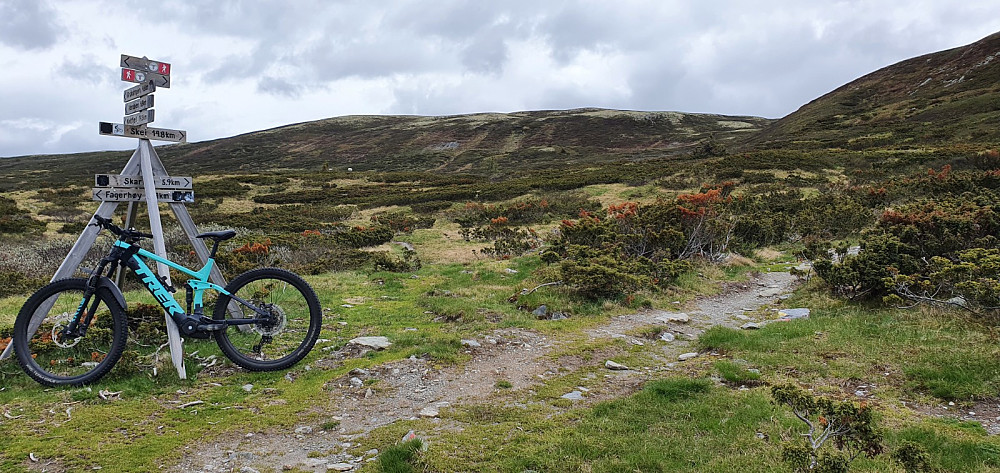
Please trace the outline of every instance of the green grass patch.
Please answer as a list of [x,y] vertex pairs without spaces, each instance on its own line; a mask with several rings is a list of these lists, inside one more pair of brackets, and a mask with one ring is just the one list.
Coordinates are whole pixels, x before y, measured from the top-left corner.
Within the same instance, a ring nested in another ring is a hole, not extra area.
[[422,444],[419,439],[414,439],[401,444],[392,446],[386,449],[379,455],[378,460],[379,466],[382,472],[387,473],[408,473],[418,471],[414,468],[413,463]]
[[[478,408],[475,415],[462,414],[452,419],[478,426],[461,432],[442,434],[431,440],[429,452],[420,458],[421,467],[431,471],[502,471],[506,472],[541,471],[748,471],[768,471],[779,468],[777,445],[757,439],[754,432],[762,430],[777,439],[782,433],[782,415],[770,403],[768,394],[761,390],[737,393],[715,387],[706,379],[670,378],[648,383],[644,389],[633,396],[599,404],[590,410],[573,410],[554,414],[550,409],[500,408]],[[500,437],[504,442],[491,443]]]
[[740,363],[727,360],[715,362],[714,366],[724,380],[735,385],[750,385],[759,384],[761,377],[759,370],[748,368],[745,363]]
[[699,339],[700,349],[721,351],[732,357],[745,359],[758,366],[774,381],[791,374],[802,382],[811,383],[827,378],[875,383],[909,397],[928,394],[943,400],[971,400],[994,397],[1000,392],[1000,368],[995,361],[1000,355],[1000,350],[990,327],[957,313],[936,311],[905,311],[852,306],[827,309],[814,309],[811,319],[771,323],[757,331],[744,331],[720,327],[709,328]]

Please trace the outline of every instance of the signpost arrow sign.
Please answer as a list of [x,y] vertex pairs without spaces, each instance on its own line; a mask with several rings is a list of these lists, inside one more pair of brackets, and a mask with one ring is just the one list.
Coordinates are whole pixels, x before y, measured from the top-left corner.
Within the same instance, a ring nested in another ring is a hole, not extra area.
[[154,95],[147,95],[132,101],[125,104],[125,114],[131,114],[140,111],[148,109],[154,107]]
[[157,87],[170,88],[170,76],[152,72],[148,72],[136,69],[122,68],[121,80],[126,82],[139,83],[151,82]]
[[[126,188],[139,189],[143,188],[143,178],[140,176],[124,176],[116,174],[95,174],[95,187],[101,187]],[[178,190],[192,190],[192,177],[155,176],[154,181],[154,185],[157,190],[165,189]]]
[[[146,202],[145,190],[132,188],[92,188],[92,199],[96,201],[113,202]],[[194,203],[194,193],[189,190],[161,190],[157,189],[155,193],[158,202]]]
[[124,101],[127,102],[149,94],[156,91],[156,86],[150,81],[124,90]]
[[120,123],[99,122],[99,131],[101,135],[115,136],[144,139],[174,142],[186,142],[186,131],[127,125]]
[[141,112],[130,115],[124,117],[123,122],[126,125],[131,125],[135,126],[153,122],[154,120],[154,114],[155,110],[146,110]]
[[169,76],[171,67],[169,63],[150,60],[144,57],[142,58],[121,54],[120,67],[146,72],[158,73],[165,76]]

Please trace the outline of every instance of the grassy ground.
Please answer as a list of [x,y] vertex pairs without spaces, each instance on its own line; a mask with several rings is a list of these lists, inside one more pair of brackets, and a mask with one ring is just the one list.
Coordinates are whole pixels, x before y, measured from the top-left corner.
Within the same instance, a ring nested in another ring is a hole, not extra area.
[[[687,368],[686,376],[669,376],[651,381],[637,394],[585,408],[570,408],[556,399],[512,394],[496,402],[451,408],[442,414],[443,422],[424,420],[394,424],[372,434],[371,441],[389,446],[410,428],[427,436],[428,450],[408,462],[418,471],[761,471],[788,471],[780,459],[783,442],[797,438],[806,428],[788,410],[772,403],[768,385],[792,382],[812,388],[815,393],[837,399],[862,399],[855,392],[860,386],[869,391],[862,398],[874,408],[889,451],[910,440],[925,446],[935,472],[1000,471],[1000,441],[989,435],[978,422],[958,420],[985,399],[991,401],[997,389],[996,346],[992,327],[954,312],[860,309],[835,302],[807,285],[791,304],[815,307],[811,319],[771,324],[756,332],[714,328],[702,336],[698,344],[710,357]],[[871,459],[863,457],[852,464],[852,471],[904,471],[888,454]],[[952,399],[956,415],[942,417],[929,415],[919,406],[940,406]],[[568,374],[569,380],[552,380],[556,393],[586,381]]]
[[[909,440],[925,446],[937,471],[1000,471],[1000,443],[964,412],[994,413],[999,385],[997,330],[986,321],[954,312],[931,310],[897,310],[833,300],[816,281],[802,287],[784,306],[812,308],[810,319],[771,324],[756,332],[713,327],[701,336],[695,347],[704,354],[696,360],[646,377],[641,387],[622,389],[616,399],[582,407],[559,396],[579,385],[597,390],[606,383],[600,357],[612,353],[617,361],[634,366],[654,365],[659,354],[655,345],[637,346],[621,340],[591,340],[583,331],[646,305],[662,308],[720,291],[719,282],[746,281],[748,271],[788,271],[793,252],[769,249],[726,266],[699,265],[662,293],[643,294],[631,301],[585,301],[562,287],[547,287],[509,303],[521,290],[560,279],[558,272],[533,255],[501,261],[490,260],[475,251],[485,245],[463,241],[458,224],[439,218],[436,225],[394,238],[412,244],[425,265],[416,272],[396,273],[361,270],[330,272],[308,277],[325,307],[322,341],[301,364],[284,373],[248,373],[223,362],[205,369],[209,356],[223,357],[212,341],[186,343],[188,380],[180,380],[162,356],[157,376],[118,369],[93,388],[43,389],[23,375],[13,362],[0,362],[0,471],[31,471],[30,453],[55,470],[147,471],[162,465],[169,468],[191,443],[245,432],[286,431],[302,421],[322,426],[331,421],[321,414],[338,408],[329,384],[355,368],[368,368],[414,356],[427,358],[436,366],[460,365],[469,359],[459,341],[503,328],[528,329],[568,343],[549,357],[576,357],[595,362],[551,377],[524,391],[498,382],[496,393],[481,403],[446,407],[438,419],[405,420],[377,429],[357,442],[385,453],[363,469],[369,471],[783,471],[781,443],[798,437],[804,426],[785,409],[772,404],[768,386],[789,381],[835,399],[863,400],[873,406],[890,450]],[[273,192],[292,192],[335,183],[340,190],[372,184],[364,179],[339,178],[322,182],[297,179],[235,197],[219,197],[219,212],[239,212],[275,204],[257,204],[248,199]],[[611,180],[581,190],[606,205],[626,200],[650,202],[677,192],[649,184],[636,187]],[[390,349],[334,363],[317,363],[355,336],[382,335],[394,342]],[[10,327],[24,296],[0,298],[0,334]],[[856,461],[856,471],[903,471],[886,456]],[[536,320],[530,311],[542,304],[573,316],[558,323]],[[23,192],[14,196],[27,210],[55,209],[37,197]],[[418,431],[427,449],[396,446],[401,436],[411,429]],[[362,208],[345,223],[368,226],[371,216],[387,207]],[[146,293],[129,292],[129,303],[153,302]],[[156,347],[131,344],[128,352],[148,355]],[[544,222],[532,226],[543,236],[557,224]],[[118,392],[118,400],[103,400],[100,391]],[[49,236],[61,217],[47,216]],[[400,254],[399,245],[389,244],[376,249]],[[195,401],[204,403],[183,409],[178,406]],[[240,386],[254,384],[249,393]]]
[[[29,452],[48,460],[55,458],[62,467],[71,470],[102,466],[108,471],[148,471],[149,466],[172,462],[178,449],[196,439],[216,437],[226,432],[287,426],[309,416],[310,406],[330,403],[324,384],[356,367],[368,367],[417,354],[444,364],[462,362],[459,340],[498,327],[540,328],[542,323],[505,300],[522,288],[536,285],[532,273],[542,265],[536,256],[505,262],[484,261],[433,265],[414,273],[343,272],[308,278],[327,310],[321,339],[326,339],[294,370],[294,383],[284,378],[285,373],[250,373],[230,368],[201,370],[197,360],[221,354],[212,341],[186,343],[188,380],[179,380],[163,354],[158,376],[124,373],[120,366],[93,388],[44,389],[31,381],[10,361],[0,364],[0,405],[12,418],[0,418],[0,470],[15,471],[25,467]],[[574,313],[574,320],[554,330],[575,330],[629,309],[618,307],[606,312],[607,307],[576,300],[566,293],[540,291],[521,300],[530,304],[547,303]],[[301,369],[328,354],[322,348],[343,346],[350,338],[363,335],[386,335],[394,344],[391,350],[348,361],[333,369]],[[125,295],[129,303],[153,302],[146,293],[130,292]],[[111,402],[100,399],[99,390],[120,392],[120,400]],[[16,310],[19,297],[2,300],[5,314]],[[177,405],[201,399],[205,404],[189,410],[177,409]],[[152,350],[132,344],[128,352],[148,353]],[[258,388],[251,394],[239,388],[248,382]],[[81,436],[75,432],[90,432],[94,436]]]
[[[892,310],[852,305],[830,298],[817,284],[808,284],[785,305],[813,307],[811,319],[768,325],[756,332],[714,328],[702,335],[697,346],[710,355],[673,375],[650,381],[636,394],[582,409],[558,397],[574,386],[600,384],[600,373],[592,367],[558,375],[527,392],[498,389],[499,395],[483,404],[455,406],[444,411],[440,420],[401,421],[374,431],[362,444],[381,449],[389,448],[407,431],[415,428],[428,443],[428,451],[415,453],[406,464],[433,471],[781,471],[781,442],[796,437],[803,427],[787,411],[771,403],[767,384],[792,381],[828,396],[852,399],[858,386],[866,386],[890,447],[911,439],[926,446],[940,471],[989,471],[1000,467],[1000,444],[977,423],[929,416],[902,404],[931,406],[953,401],[963,410],[973,409],[977,401],[991,400],[1000,387],[995,330],[985,323],[953,312]],[[219,437],[231,432],[287,428],[316,414],[310,406],[331,406],[325,383],[356,367],[369,367],[414,355],[427,356],[440,364],[463,363],[460,341],[499,327],[520,327],[580,342],[571,349],[551,356],[588,356],[613,350],[623,362],[640,363],[652,360],[646,349],[618,342],[591,343],[579,337],[580,331],[632,309],[615,304],[584,302],[561,290],[539,291],[518,301],[531,308],[543,303],[575,314],[566,324],[543,323],[507,301],[509,295],[546,281],[544,265],[534,256],[507,261],[439,262],[414,273],[340,272],[308,278],[327,309],[321,344],[292,372],[294,383],[279,373],[252,373],[229,369],[200,371],[198,360],[219,352],[211,341],[187,344],[189,380],[182,381],[164,364],[156,378],[115,372],[93,388],[43,389],[29,380],[10,362],[0,365],[0,404],[9,417],[0,418],[0,466],[5,472],[26,469],[30,452],[69,471],[101,465],[105,471],[146,471],[153,465],[170,464],[177,451],[196,439]],[[358,335],[385,335],[395,343],[391,350],[346,361],[336,368],[302,369],[324,356],[323,347],[338,347]],[[713,290],[713,281],[743,278],[747,267],[700,269],[682,277],[676,292],[653,297],[654,307]],[[858,471],[892,471],[899,468],[885,456],[853,464]],[[786,269],[780,252],[759,268]],[[120,393],[121,400],[109,402],[98,397],[100,389]],[[411,237],[414,244],[442,245],[418,233]],[[0,301],[5,313],[17,305],[18,297]],[[176,406],[197,399],[206,403],[186,410]],[[129,301],[150,303],[139,293],[128,293]],[[248,382],[256,387],[251,394],[239,388]],[[760,371],[760,376],[748,375],[747,367]]]

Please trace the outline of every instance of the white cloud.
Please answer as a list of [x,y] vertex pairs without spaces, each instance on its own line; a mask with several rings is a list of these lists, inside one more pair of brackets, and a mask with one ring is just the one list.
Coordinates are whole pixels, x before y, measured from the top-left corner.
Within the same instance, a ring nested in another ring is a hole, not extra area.
[[29,50],[43,49],[53,46],[59,38],[61,26],[56,20],[53,10],[45,2],[38,0],[2,0],[0,4],[0,43],[19,49]]
[[856,77],[908,57],[967,44],[999,29],[990,2],[857,0],[826,2],[724,0],[698,3],[677,0],[559,1],[402,0],[390,3],[356,0],[160,1],[152,11],[146,1],[79,0],[48,1],[0,0],[0,156],[135,147],[131,141],[96,135],[96,121],[119,121],[123,110],[117,64],[119,54],[144,55],[173,64],[172,88],[157,92],[157,127],[187,129],[192,140],[211,139],[286,124],[340,115],[393,113],[444,114],[588,107],[669,110],[778,117]]

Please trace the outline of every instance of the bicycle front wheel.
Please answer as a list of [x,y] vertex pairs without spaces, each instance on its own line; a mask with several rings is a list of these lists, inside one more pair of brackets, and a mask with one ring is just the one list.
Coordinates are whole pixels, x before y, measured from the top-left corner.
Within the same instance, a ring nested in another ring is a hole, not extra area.
[[[263,268],[242,273],[226,286],[227,292],[267,312],[268,322],[233,327],[215,332],[215,338],[220,348],[228,358],[241,367],[254,371],[272,371],[290,367],[305,357],[315,344],[321,330],[322,316],[319,300],[310,286],[299,275],[277,268]],[[262,318],[259,314],[232,297],[220,293],[216,303],[213,317],[218,320],[230,318]]]
[[[66,385],[77,386],[94,382],[109,372],[121,356],[127,340],[127,324],[123,309],[109,290],[105,288],[98,288],[89,301],[84,301],[87,279],[75,278],[56,281],[44,287],[32,295],[22,307],[15,321],[13,339],[14,349],[19,363],[26,373],[41,384],[52,387]],[[83,302],[86,310],[94,314],[90,325],[82,337],[68,338],[61,333],[75,316]]]

